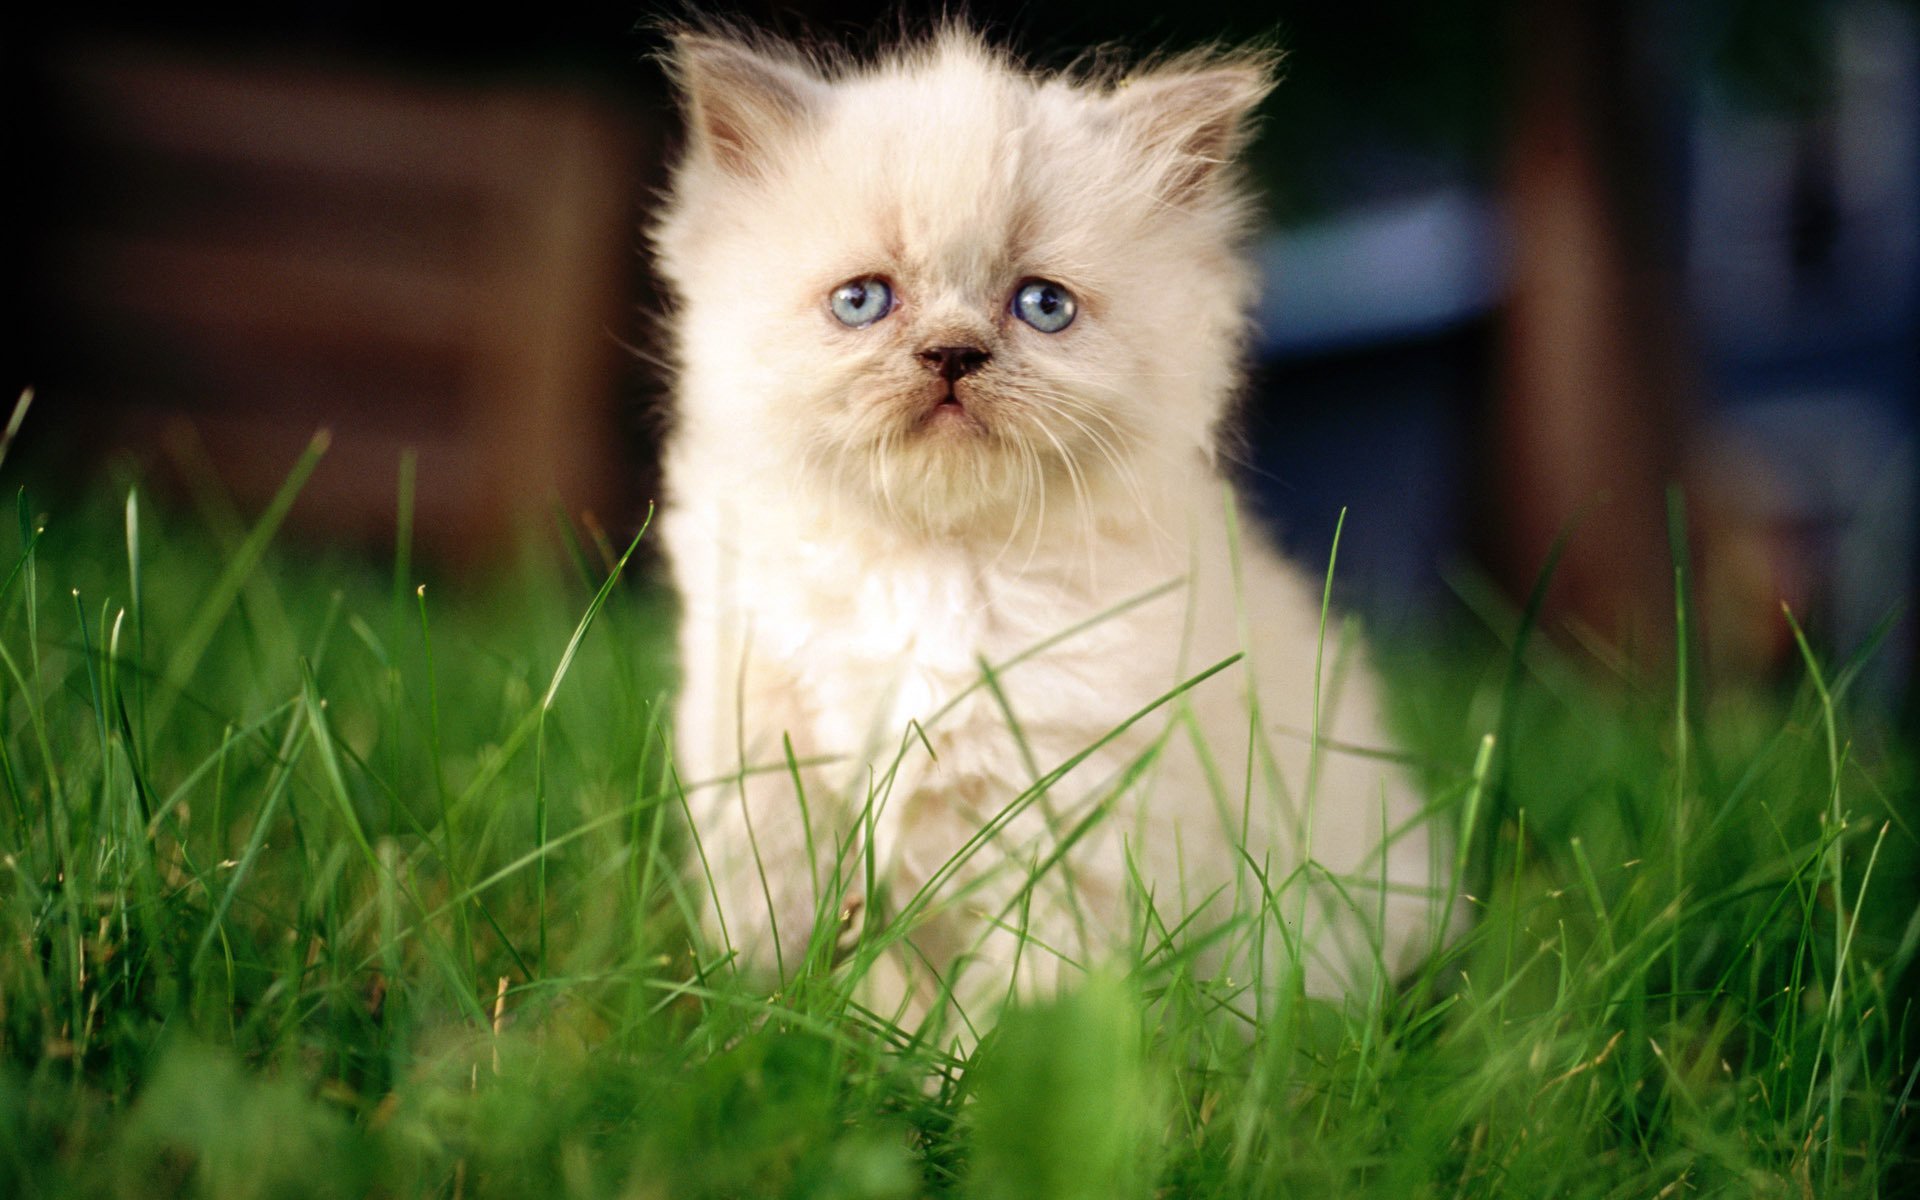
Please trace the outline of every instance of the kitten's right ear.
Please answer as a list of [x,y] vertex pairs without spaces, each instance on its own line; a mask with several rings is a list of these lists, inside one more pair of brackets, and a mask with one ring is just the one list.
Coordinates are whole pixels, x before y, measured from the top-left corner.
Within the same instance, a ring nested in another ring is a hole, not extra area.
[[826,84],[796,59],[775,58],[728,39],[703,33],[683,32],[674,37],[667,69],[682,93],[692,154],[709,158],[731,174],[755,174],[777,144],[807,124],[824,101]]

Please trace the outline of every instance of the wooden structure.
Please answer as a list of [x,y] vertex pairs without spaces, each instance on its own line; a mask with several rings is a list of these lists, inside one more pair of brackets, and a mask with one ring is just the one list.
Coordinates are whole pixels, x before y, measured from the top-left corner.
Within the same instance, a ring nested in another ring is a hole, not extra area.
[[220,477],[245,506],[265,502],[318,428],[331,430],[332,447],[295,510],[295,520],[324,535],[377,540],[393,530],[399,460],[409,448],[418,454],[417,531],[424,549],[457,559],[484,559],[506,544],[517,522],[561,502],[576,511],[615,503],[619,458],[615,384],[631,309],[638,150],[633,123],[612,106],[576,91],[530,86],[421,83],[295,61],[222,59],[126,46],[73,52],[56,61],[54,95],[72,197],[46,252],[55,324],[77,340],[56,352],[62,378],[41,399],[85,419],[89,441],[151,451],[190,428]]

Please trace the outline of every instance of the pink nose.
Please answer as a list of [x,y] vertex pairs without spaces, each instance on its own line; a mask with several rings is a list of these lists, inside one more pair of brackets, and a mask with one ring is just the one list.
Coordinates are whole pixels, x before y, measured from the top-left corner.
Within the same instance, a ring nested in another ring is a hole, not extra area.
[[921,350],[917,356],[928,368],[950,382],[977,371],[989,360],[990,356],[986,350],[976,346],[942,346]]

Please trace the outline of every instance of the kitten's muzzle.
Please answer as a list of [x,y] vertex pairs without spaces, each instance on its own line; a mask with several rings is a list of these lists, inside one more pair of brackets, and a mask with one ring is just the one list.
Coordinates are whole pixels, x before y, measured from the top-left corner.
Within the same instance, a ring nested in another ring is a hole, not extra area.
[[918,352],[917,357],[925,366],[950,383],[979,370],[991,357],[988,351],[979,346],[940,346],[928,348]]

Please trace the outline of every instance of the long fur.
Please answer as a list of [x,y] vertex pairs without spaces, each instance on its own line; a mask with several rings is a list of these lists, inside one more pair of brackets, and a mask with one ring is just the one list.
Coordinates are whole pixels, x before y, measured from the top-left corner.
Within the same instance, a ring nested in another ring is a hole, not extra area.
[[[1255,283],[1242,248],[1255,210],[1235,160],[1273,75],[1270,57],[1215,51],[1087,77],[1035,75],[957,27],[863,63],[816,57],[794,46],[689,31],[668,62],[688,113],[688,141],[652,238],[674,298],[677,425],[668,449],[664,536],[684,608],[677,748],[712,897],[708,929],[753,971],[792,974],[810,947],[850,942],[876,910],[904,916],[908,936],[888,951],[901,1006],[948,994],[977,1009],[1008,993],[1044,989],[1130,938],[1218,930],[1207,951],[1220,976],[1271,988],[1298,962],[1310,991],[1331,995],[1405,969],[1444,923],[1435,899],[1437,848],[1398,769],[1328,744],[1384,747],[1377,685],[1360,649],[1321,625],[1318,588],[1232,515],[1215,457],[1235,389]],[[1047,335],[1011,317],[1008,297],[1028,278],[1058,281],[1079,297],[1075,322]],[[939,384],[918,353],[958,342],[992,356],[957,385],[966,420],[932,420]],[[826,305],[835,286],[868,275],[891,281],[898,307],[865,329],[839,325]]]

